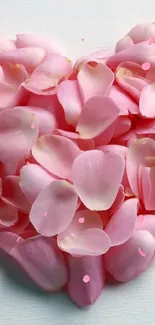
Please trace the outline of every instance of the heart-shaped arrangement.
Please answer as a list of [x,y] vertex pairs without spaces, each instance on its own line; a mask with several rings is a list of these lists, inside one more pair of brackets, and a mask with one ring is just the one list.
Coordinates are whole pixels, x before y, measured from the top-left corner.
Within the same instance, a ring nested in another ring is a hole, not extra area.
[[45,290],[53,292],[65,288],[73,301],[80,306],[92,304],[99,296],[104,286],[106,273],[110,273],[117,281],[128,281],[142,273],[152,262],[155,252],[155,23],[137,25],[123,38],[117,42],[114,55],[102,50],[80,59],[74,64],[60,52],[59,46],[51,40],[28,34],[18,34],[15,41],[0,37],[0,248],[13,257],[39,286]]

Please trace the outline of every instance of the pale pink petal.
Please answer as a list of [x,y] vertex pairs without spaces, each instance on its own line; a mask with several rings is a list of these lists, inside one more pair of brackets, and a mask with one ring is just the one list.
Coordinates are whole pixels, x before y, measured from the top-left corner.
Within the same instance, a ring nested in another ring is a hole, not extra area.
[[80,92],[78,84],[76,80],[66,80],[62,82],[57,86],[57,94],[59,101],[61,104],[64,110],[65,118],[68,124],[76,125],[77,122],[79,118],[82,108],[82,101]]
[[106,63],[106,60],[109,55],[110,57],[110,52],[108,50],[102,49],[100,50],[92,53],[88,56],[82,57],[78,59],[75,63],[74,67],[74,71],[77,72],[77,71],[79,72],[81,68],[85,65],[90,63],[91,64],[97,65],[95,64],[98,63]]
[[[38,125],[36,120],[34,114],[28,111],[24,108],[14,108],[12,109],[8,109],[0,113],[0,160],[3,162],[7,162],[11,160],[18,162],[21,158],[29,153],[37,139],[38,133]],[[32,128],[32,123],[35,123],[35,128]]]
[[17,176],[7,176],[3,181],[3,190],[2,197],[3,201],[12,206],[23,211],[24,211],[28,212],[30,208],[30,204],[26,197],[21,190],[20,186],[19,185],[19,177]]
[[14,90],[9,86],[5,84],[1,83],[0,84],[0,95],[1,93],[0,100],[0,111],[4,110],[4,108],[8,106],[12,100],[14,95]]
[[155,116],[155,83],[150,85],[149,85],[145,87],[142,91],[140,98],[139,107],[141,115],[149,118],[154,118]]
[[[68,278],[68,274],[66,265],[63,257],[55,242],[54,238],[45,238],[41,236],[36,236],[25,240],[18,236],[13,234],[7,233],[0,233],[0,248],[1,246],[1,242],[3,238],[3,249],[9,253],[23,268],[34,281],[44,290],[52,292],[59,290],[67,283]],[[9,240],[9,244],[5,241]],[[6,244],[4,246],[4,240]],[[1,240],[1,235],[3,236]]]
[[1,34],[0,39],[0,51],[11,51],[16,49],[15,41],[9,39],[5,36],[4,35],[2,36]]
[[0,94],[1,92],[0,101],[0,111],[2,111],[6,109],[7,108],[12,108],[19,105],[25,105],[26,102],[28,98],[28,92],[22,85],[17,88],[17,90],[12,88],[10,85],[7,85],[3,83],[0,83]]
[[28,74],[26,70],[23,65],[19,64],[5,64],[3,67],[3,80],[2,80],[5,84],[10,86],[13,90],[14,92],[18,86],[28,78]]
[[117,195],[119,188],[124,172],[125,162],[123,157],[109,152],[104,153],[98,150],[91,150],[86,152],[81,153],[75,160],[73,164],[72,173],[72,178],[77,192],[81,200],[88,209],[98,211],[105,210],[109,209],[112,205]]
[[40,135],[45,134],[52,133],[52,131],[56,129],[58,125],[57,122],[56,116],[51,112],[50,111],[50,110],[38,107],[32,106],[25,106],[20,108],[24,108],[29,111],[33,114],[35,115],[37,123],[39,127],[39,133]]
[[44,36],[39,35],[35,34],[28,34],[20,33],[16,35],[16,44],[17,48],[34,47],[39,47],[43,48],[46,52],[47,54],[52,53],[62,53],[63,50],[62,49],[61,45],[55,39],[47,38]]
[[149,45],[148,42],[141,42],[143,43],[134,44],[134,45],[116,53],[108,58],[107,61],[108,66],[113,69],[114,69],[122,62],[128,61],[136,63],[140,65],[141,65],[145,62],[151,62],[149,63],[153,66],[155,66],[155,57],[154,53],[155,49],[155,44],[153,44]]
[[111,245],[111,242],[109,237],[106,233],[106,232],[100,229],[96,228],[91,228],[89,229],[85,229],[87,230],[77,232],[76,235],[72,234],[61,239],[60,243],[59,244],[60,248],[69,253],[75,255],[83,255],[96,256],[104,254],[108,251]]
[[146,138],[142,139],[139,139],[135,141],[132,142],[129,148],[127,155],[126,162],[126,166],[127,174],[130,186],[134,194],[139,197],[138,175],[138,171],[140,164],[146,164],[148,159],[147,157],[151,157],[155,156],[155,143],[152,139]]
[[[75,213],[75,215],[70,224],[62,233],[58,234],[57,240],[58,244],[58,245],[62,250],[66,250],[71,253],[73,248],[72,245],[72,240],[73,242],[73,247],[75,244],[74,245],[75,240],[76,242],[78,241],[76,249],[80,251],[81,252],[80,242],[80,238],[81,234],[80,233],[87,229],[95,228],[98,229],[103,229],[103,225],[100,216],[97,212],[88,210],[80,210]],[[83,248],[84,248],[84,244],[86,245],[88,250],[89,244],[89,242],[87,242],[83,243]],[[91,242],[94,238],[90,238]]]
[[32,152],[33,156],[39,164],[40,164],[52,173],[62,178],[70,178],[72,165],[75,158],[79,155],[80,151],[74,142],[64,137],[56,135],[44,135],[39,138],[37,144],[33,147]]
[[138,200],[134,198],[135,199],[129,199],[124,202],[117,211],[113,214],[105,228],[105,230],[109,236],[111,241],[111,246],[117,246],[122,244],[126,242],[131,236],[135,228],[136,221],[137,217],[137,208]]
[[136,230],[147,230],[151,233],[154,238],[155,236],[155,215],[148,214],[150,215],[139,215],[137,219],[136,226]]
[[131,280],[141,274],[145,270],[146,270],[151,263],[155,252],[155,240],[149,232],[144,230],[140,230],[135,232],[131,238],[124,244],[116,247],[111,248],[105,256],[105,267],[108,272],[117,280],[122,282]]
[[88,64],[84,65],[79,72],[77,77],[80,88],[84,102],[85,102],[90,98],[99,95],[105,95],[109,88],[113,83],[114,79],[114,75],[112,71],[105,65],[99,63],[94,66],[94,67]]
[[72,69],[72,66],[71,61],[64,57],[60,55],[56,54],[51,54],[46,57],[44,61],[38,65],[31,75],[27,83],[28,86],[34,87],[41,90],[45,90],[52,87],[55,87],[62,78],[62,77],[67,76],[71,73]]
[[[146,210],[155,210],[155,167],[148,167],[141,165],[139,170],[140,188],[140,192],[142,196],[143,203],[145,207]],[[155,164],[155,159],[153,156],[154,162],[153,164]],[[151,158],[152,160],[152,157]]]
[[138,43],[149,40],[151,36],[154,36],[155,34],[155,23],[143,23],[135,26],[129,31],[127,35],[129,35],[133,41],[134,43]]
[[55,180],[55,178],[53,177],[44,170],[41,166],[34,164],[28,163],[27,165],[23,166],[20,170],[20,174],[19,185],[22,191],[30,202],[31,203],[33,203],[41,191],[47,187],[51,182]]
[[125,49],[133,45],[134,44],[130,36],[127,35],[125,36],[116,43],[115,52],[116,53]]
[[45,52],[42,48],[32,47],[26,47],[28,48],[23,48],[12,51],[4,51],[0,52],[0,63],[1,65],[10,63],[15,64],[21,64],[25,66],[25,67],[28,71],[32,71],[44,60],[45,56]]
[[109,152],[109,151],[118,155],[120,155],[125,158],[126,158],[127,152],[128,152],[128,148],[126,146],[114,144],[110,144],[108,145],[103,146],[97,148],[101,150],[104,152]]
[[107,130],[107,128],[111,126],[112,124],[116,119],[118,117],[119,111],[113,100],[105,96],[95,96],[97,97],[90,98],[85,104],[82,110],[76,129],[77,132],[79,132],[80,138],[86,139],[90,139],[94,138],[99,135],[103,132]]
[[[103,265],[103,260],[101,256],[91,257],[93,256],[75,257],[68,255],[69,278],[69,281],[67,287],[67,291],[70,297],[73,301],[75,303],[79,306],[85,306],[93,304],[95,301],[99,296],[104,286],[105,279],[105,275]],[[86,275],[89,276],[89,282],[85,283],[83,279]]]
[[16,222],[18,218],[18,214],[17,209],[5,203],[0,199],[0,228],[3,227],[8,227],[16,223]]
[[144,87],[148,85],[148,83],[146,79],[145,80],[146,74],[146,73],[142,68],[141,66],[135,63],[131,62],[123,62],[117,67],[116,74],[116,80],[120,87],[121,87],[127,92],[134,98],[137,100],[139,100],[139,98]]
[[40,193],[35,201],[32,206],[30,213],[30,220],[35,228],[38,232],[45,236],[53,236],[61,232],[66,228],[67,228],[73,218],[75,212],[77,208],[78,197],[73,186],[69,183],[65,181],[53,181]]
[[128,115],[130,111],[130,113],[135,114],[139,113],[139,109],[138,105],[133,99],[129,97],[129,95],[122,90],[119,86],[113,85],[109,90],[107,95],[113,100],[119,109],[119,115]]

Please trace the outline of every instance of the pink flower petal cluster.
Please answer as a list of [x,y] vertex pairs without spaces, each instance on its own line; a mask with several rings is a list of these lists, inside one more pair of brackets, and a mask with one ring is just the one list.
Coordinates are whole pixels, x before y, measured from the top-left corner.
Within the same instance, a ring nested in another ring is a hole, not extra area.
[[92,304],[99,296],[104,286],[108,272],[118,281],[128,281],[141,274],[151,263],[155,254],[155,23],[136,25],[127,35],[117,42],[114,55],[102,50],[80,59],[74,64],[64,56],[59,44],[52,40],[29,34],[18,34],[15,41],[0,37],[0,248],[16,260],[42,289],[52,292],[65,288],[73,301],[80,306]]

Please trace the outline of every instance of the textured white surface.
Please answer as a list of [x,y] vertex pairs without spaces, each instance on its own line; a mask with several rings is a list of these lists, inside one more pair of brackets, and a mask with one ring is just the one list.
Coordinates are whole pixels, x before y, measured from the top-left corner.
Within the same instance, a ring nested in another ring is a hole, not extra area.
[[[10,265],[10,260],[0,259],[0,325],[100,325],[155,325],[155,264],[149,270],[136,280],[126,284],[106,286],[105,290],[95,305],[88,309],[81,310],[72,304],[65,294],[59,294],[49,295],[41,293],[29,282],[22,272]],[[39,32],[45,34],[51,34],[65,44],[68,54],[71,58],[75,59],[80,56],[101,48],[113,47],[117,39],[124,35],[131,27],[137,23],[149,21],[154,21],[155,5],[154,1],[131,0],[127,1],[119,0],[67,0],[1,0],[0,17],[0,34],[8,34],[13,37],[18,32]],[[83,42],[80,40],[84,38]]]

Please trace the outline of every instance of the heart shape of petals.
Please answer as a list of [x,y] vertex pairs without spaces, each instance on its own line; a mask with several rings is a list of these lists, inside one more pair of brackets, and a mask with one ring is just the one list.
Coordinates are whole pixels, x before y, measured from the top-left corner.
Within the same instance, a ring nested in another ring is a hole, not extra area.
[[124,173],[125,163],[124,158],[111,152],[103,152],[99,150],[90,150],[80,154],[75,160],[73,164],[72,171],[72,179],[77,192],[81,200],[88,209],[98,211],[105,210],[109,209],[112,205],[117,195],[122,178]]

